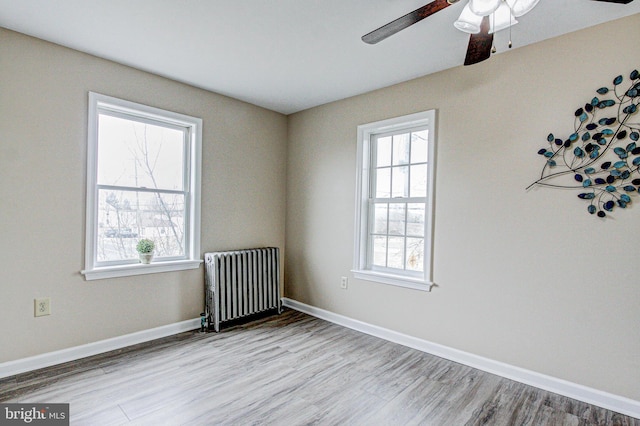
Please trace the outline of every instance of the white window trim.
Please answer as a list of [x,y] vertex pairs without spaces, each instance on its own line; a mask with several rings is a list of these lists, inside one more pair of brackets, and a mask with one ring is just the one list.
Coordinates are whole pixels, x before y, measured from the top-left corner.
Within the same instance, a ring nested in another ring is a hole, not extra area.
[[[354,263],[352,271],[355,278],[424,291],[430,291],[433,284],[433,222],[436,157],[436,114],[435,109],[357,126],[357,162],[356,193]],[[429,128],[428,137],[428,155],[429,161],[427,191],[427,203],[425,211],[425,265],[424,278],[417,278],[402,274],[392,274],[366,268],[368,211],[367,202],[369,177],[370,141],[372,135],[387,132],[412,128],[425,125]]]
[[[202,119],[160,109],[96,93],[89,92],[87,174],[85,269],[81,271],[86,280],[91,280],[184,270],[198,268],[202,262],[200,258],[201,184]],[[148,264],[123,264],[108,266],[96,266],[96,225],[98,205],[97,189],[98,110],[111,108],[125,112],[129,111],[133,114],[176,124],[191,129],[189,182],[189,219],[187,255],[186,259],[158,261]]]

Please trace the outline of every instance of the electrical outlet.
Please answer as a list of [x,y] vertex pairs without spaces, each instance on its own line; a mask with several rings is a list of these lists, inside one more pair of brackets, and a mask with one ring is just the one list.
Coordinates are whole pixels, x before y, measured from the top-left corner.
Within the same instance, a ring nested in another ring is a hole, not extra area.
[[35,317],[50,315],[50,298],[46,297],[48,298],[43,298],[35,299]]
[[348,278],[343,276],[342,278],[341,276],[341,283],[340,285],[341,289],[347,289],[348,285]]

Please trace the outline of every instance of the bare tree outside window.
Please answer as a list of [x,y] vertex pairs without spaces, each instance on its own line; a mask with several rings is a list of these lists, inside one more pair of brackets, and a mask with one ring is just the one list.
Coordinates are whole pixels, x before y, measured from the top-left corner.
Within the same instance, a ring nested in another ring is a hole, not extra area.
[[137,258],[135,246],[139,238],[150,238],[156,243],[156,258],[184,256],[185,251],[185,181],[184,161],[186,137],[183,129],[141,121],[136,121],[106,114],[99,114],[98,164],[98,206],[97,261],[104,262]]

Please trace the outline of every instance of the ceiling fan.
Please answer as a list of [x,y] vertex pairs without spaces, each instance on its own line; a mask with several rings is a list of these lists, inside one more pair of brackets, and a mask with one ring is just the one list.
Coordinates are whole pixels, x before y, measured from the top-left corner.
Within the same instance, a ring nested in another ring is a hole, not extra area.
[[[535,7],[539,0],[469,0],[458,19],[454,24],[456,28],[464,32],[470,33],[470,37],[464,65],[472,65],[485,60],[489,58],[492,52],[493,38],[493,33],[509,27],[517,22],[516,18],[525,14]],[[375,44],[408,27],[434,14],[447,7],[461,0],[435,0],[363,36],[362,40],[369,44]],[[634,0],[593,0],[597,1],[626,4]]]

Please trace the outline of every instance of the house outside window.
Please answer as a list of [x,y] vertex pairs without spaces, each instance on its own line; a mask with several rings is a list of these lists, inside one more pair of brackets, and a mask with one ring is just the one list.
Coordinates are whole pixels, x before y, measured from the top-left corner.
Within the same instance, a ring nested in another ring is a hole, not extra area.
[[[82,272],[88,280],[93,279],[197,268],[200,263],[200,211],[201,119],[155,108],[95,93],[89,93],[88,153],[87,174],[87,215],[85,268]],[[152,239],[155,244],[154,262],[150,265],[140,265],[136,245],[141,238]]]
[[435,165],[435,110],[409,115],[358,126],[358,149],[355,251],[353,273],[356,278],[423,290],[429,290],[432,283],[432,242]]

